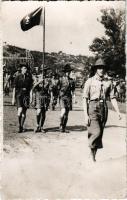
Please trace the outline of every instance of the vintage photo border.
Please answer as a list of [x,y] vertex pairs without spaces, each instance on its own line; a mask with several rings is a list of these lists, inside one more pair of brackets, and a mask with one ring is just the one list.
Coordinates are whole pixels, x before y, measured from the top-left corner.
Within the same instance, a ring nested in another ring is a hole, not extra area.
[[[1,18],[2,13],[0,12],[0,27],[1,27],[0,30],[0,166],[1,164],[1,163],[3,159],[3,40],[2,23],[2,16]],[[125,6],[126,12],[126,42],[127,40],[127,2],[126,4],[126,8]],[[127,152],[127,128],[126,130],[126,154]],[[1,11],[2,4],[2,0],[0,3],[1,4],[0,9],[0,11]],[[127,42],[126,44],[126,56],[127,54]],[[127,81],[127,69],[126,71],[126,83]],[[127,156],[126,158],[126,170],[127,168]],[[0,181],[1,183],[1,178],[2,174],[0,172]],[[126,116],[126,127],[127,125],[127,114]],[[127,175],[126,177],[126,186],[127,184]],[[126,70],[127,68],[127,60],[126,62]],[[127,111],[127,106],[126,108],[126,113]],[[0,191],[1,189],[1,184],[0,186]],[[1,198],[1,193],[0,195],[0,200]],[[15,2],[14,0],[13,2]],[[93,0],[92,2],[94,2]],[[100,2],[99,0],[98,2]],[[113,0],[112,2],[114,2]],[[119,0],[118,2],[120,2]],[[55,4],[55,1],[54,2]],[[127,88],[127,85],[126,86]],[[127,93],[126,94],[127,96]]]

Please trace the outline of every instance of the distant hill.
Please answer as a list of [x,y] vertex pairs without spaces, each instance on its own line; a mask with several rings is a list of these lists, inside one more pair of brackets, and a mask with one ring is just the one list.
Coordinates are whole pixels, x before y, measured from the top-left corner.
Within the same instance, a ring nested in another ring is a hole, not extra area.
[[[87,75],[89,72],[90,63],[93,62],[93,58],[91,57],[84,56],[80,55],[77,56],[64,53],[61,51],[57,52],[59,53],[53,52],[50,53],[46,52],[45,55],[45,65],[49,67],[51,72],[52,71],[60,72],[63,67],[66,63],[70,63],[74,70],[77,74]],[[5,66],[5,70],[7,69],[12,73],[14,73],[17,69],[20,63],[22,62],[26,62],[25,57],[26,59],[26,56],[32,60],[30,63],[31,69],[33,72],[35,67],[39,67],[39,69],[41,69],[43,53],[38,51],[29,51],[25,49],[10,45],[5,45],[3,48],[3,58]]]

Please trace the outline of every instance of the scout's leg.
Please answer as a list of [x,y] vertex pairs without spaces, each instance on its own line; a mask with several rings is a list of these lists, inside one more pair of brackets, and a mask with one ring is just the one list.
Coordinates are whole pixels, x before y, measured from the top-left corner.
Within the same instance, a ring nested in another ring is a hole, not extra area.
[[107,123],[108,115],[108,108],[106,103],[105,107],[104,116],[104,121],[103,125],[105,128],[106,121]]
[[64,124],[63,126],[64,120],[64,115],[66,111],[65,112],[65,108],[63,108],[61,109],[60,122],[60,131],[63,132],[64,126],[63,128]]
[[46,101],[45,99],[46,111],[48,111],[51,99],[51,95],[50,93],[47,97]]
[[21,133],[23,131],[21,122],[22,120],[22,107],[18,107],[18,115],[19,127],[19,131],[17,132]]
[[61,97],[61,107],[62,107],[61,111],[60,122],[60,131],[63,132],[68,132],[66,131],[65,130],[68,118],[69,108],[68,99],[67,98],[63,98],[63,100]]
[[53,99],[53,103],[52,110],[55,110],[55,106],[57,105],[57,96],[58,95],[54,94]]
[[95,156],[96,158],[97,148],[96,146],[93,150],[93,161],[95,162],[96,161]]
[[23,131],[23,129],[24,123],[26,118],[26,114],[27,108],[22,108],[22,114],[21,118],[22,116],[21,121],[21,125]]
[[39,108],[37,108],[36,112],[36,116],[37,126],[35,130],[35,132],[40,132],[40,123],[41,113],[41,109]]
[[97,150],[98,148],[102,148],[102,130],[98,119],[91,119],[91,122],[89,127],[88,128],[88,132],[89,146],[91,150],[91,154],[93,162],[94,161],[96,161],[95,157],[96,157]]
[[[105,104],[105,108],[102,104],[102,109],[100,106],[101,113],[100,111],[101,115],[100,118],[99,118],[95,120],[91,121],[91,126],[93,126],[93,130],[97,131],[95,132],[97,133],[92,135],[94,136],[91,136],[91,148],[92,146],[91,152],[92,158],[94,162],[96,161],[95,157],[96,157],[97,150],[98,148],[102,148],[103,147],[102,142],[103,133],[106,121],[107,121],[108,109]],[[92,134],[92,131],[91,132]]]
[[63,131],[66,132],[70,132],[66,130],[66,127],[68,119],[69,109],[66,109],[63,117]]
[[43,128],[44,122],[45,122],[46,114],[46,110],[44,106],[41,110],[41,117],[40,121],[41,127],[41,132],[45,133],[46,132]]
[[68,116],[71,105],[70,100],[70,98],[65,98],[63,102],[64,102],[64,107],[63,120],[63,128],[62,132],[64,132],[68,133],[69,131],[66,130],[66,125],[68,120]]
[[96,152],[94,148],[91,148],[91,156],[93,161],[96,162],[95,156],[96,154]]
[[72,101],[72,96],[70,99],[70,110],[72,110],[72,106],[73,102]]
[[52,96],[52,110],[55,110],[55,97],[53,93]]

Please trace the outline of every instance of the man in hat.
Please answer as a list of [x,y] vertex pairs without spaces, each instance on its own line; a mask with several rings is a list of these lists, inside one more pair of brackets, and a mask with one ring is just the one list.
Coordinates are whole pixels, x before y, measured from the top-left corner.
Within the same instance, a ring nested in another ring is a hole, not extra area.
[[12,100],[12,105],[14,105],[16,100],[17,107],[18,113],[19,127],[19,131],[17,132],[21,133],[24,132],[24,123],[26,118],[26,114],[27,108],[29,108],[30,93],[32,86],[32,76],[28,72],[28,68],[27,64],[21,64],[20,66],[21,70],[21,74],[20,72],[15,78],[14,83],[13,95]]
[[70,74],[72,70],[71,66],[68,64],[67,63],[64,67],[63,72],[64,73],[60,80],[60,103],[61,107],[60,124],[60,131],[63,132],[69,132],[66,129],[66,125],[68,120],[68,116],[69,112],[72,107],[72,96],[74,92],[75,88],[75,84],[72,78],[70,78]]
[[102,140],[103,132],[105,126],[107,115],[107,109],[106,98],[108,94],[109,93],[111,101],[118,115],[119,119],[121,119],[121,118],[120,114],[115,95],[114,87],[112,86],[112,82],[108,82],[104,81],[104,74],[106,70],[106,67],[104,62],[101,58],[96,61],[96,62],[94,66],[95,75],[87,80],[84,87],[83,98],[83,102],[85,118],[85,123],[88,127],[88,134],[89,146],[91,150],[91,156],[93,161],[96,161],[95,157],[97,152],[97,149],[102,148],[103,148]]
[[52,76],[51,81],[51,85],[50,90],[51,94],[52,106],[52,110],[55,110],[55,105],[56,107],[58,97],[59,95],[60,85],[60,81],[57,73],[53,73]]
[[45,133],[46,132],[43,128],[44,123],[45,121],[47,108],[47,104],[49,96],[49,88],[50,82],[49,84],[49,79],[44,76],[46,76],[46,72],[48,69],[49,68],[45,68],[39,75],[38,73],[38,78],[37,78],[35,83],[33,85],[32,92],[34,96],[34,106],[36,110],[36,120],[37,124],[35,130],[36,133],[39,132]]

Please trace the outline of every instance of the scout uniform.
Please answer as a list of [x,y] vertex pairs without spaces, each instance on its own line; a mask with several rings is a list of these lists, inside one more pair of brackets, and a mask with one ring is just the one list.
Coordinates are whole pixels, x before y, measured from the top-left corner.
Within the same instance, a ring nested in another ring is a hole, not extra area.
[[57,103],[57,100],[59,95],[60,85],[60,81],[58,77],[57,78],[57,74],[54,74],[52,79],[51,80],[51,88],[50,89],[51,95],[52,99],[51,97],[52,101],[52,110],[54,110]]
[[42,75],[38,75],[38,77],[34,84],[33,88],[34,100],[33,98],[34,102],[34,106],[37,112],[37,116],[36,114],[37,120],[37,127],[35,131],[36,132],[45,132],[45,129],[44,131],[43,127],[45,120],[46,115],[47,105],[49,94],[49,80],[48,78],[44,78],[43,80]]
[[[29,108],[30,94],[30,93],[32,86],[33,81],[32,78],[31,74],[27,72],[28,68],[29,67],[25,64],[21,64],[20,67],[22,72],[15,77],[14,83],[13,96],[12,103],[14,106],[14,98],[16,101],[18,113],[19,125],[19,131],[17,132],[22,133],[24,131],[23,126],[25,121],[27,108]],[[24,71],[25,69],[25,73]]]
[[14,83],[15,91],[15,95],[17,106],[18,109],[20,107],[27,108],[29,107],[30,91],[32,87],[32,76],[29,76],[31,75],[27,73],[24,75],[22,73],[18,74],[15,78]]
[[[107,118],[107,112],[108,110],[106,102],[106,98],[109,93],[111,99],[115,98],[115,95],[114,88],[111,81],[104,81],[103,77],[101,77],[96,73],[95,75],[87,80],[84,87],[83,98],[86,98],[88,101],[89,102],[87,107],[88,109],[88,115],[90,119],[90,123],[88,125],[88,133],[89,147],[93,150],[95,150],[95,154],[96,154],[96,150],[103,147],[102,140],[103,132],[104,128]],[[95,66],[96,67],[100,66],[104,66],[104,62],[100,59],[96,61]],[[95,158],[94,156],[94,160],[95,162]]]
[[34,105],[36,109],[40,109],[45,108],[46,110],[46,105],[48,100],[49,88],[49,81],[45,78],[46,79],[42,80],[43,81],[35,86],[34,87],[33,92],[35,93],[34,104]]
[[[60,129],[61,132],[65,132],[66,125],[68,120],[68,116],[69,112],[72,108],[72,95],[75,89],[75,84],[73,80],[73,79],[68,76],[63,76],[62,78],[61,76],[60,83],[60,101],[61,111],[63,108],[64,112],[61,116]],[[65,65],[65,66],[63,70],[64,73],[69,72],[73,71],[72,70],[69,64]]]

